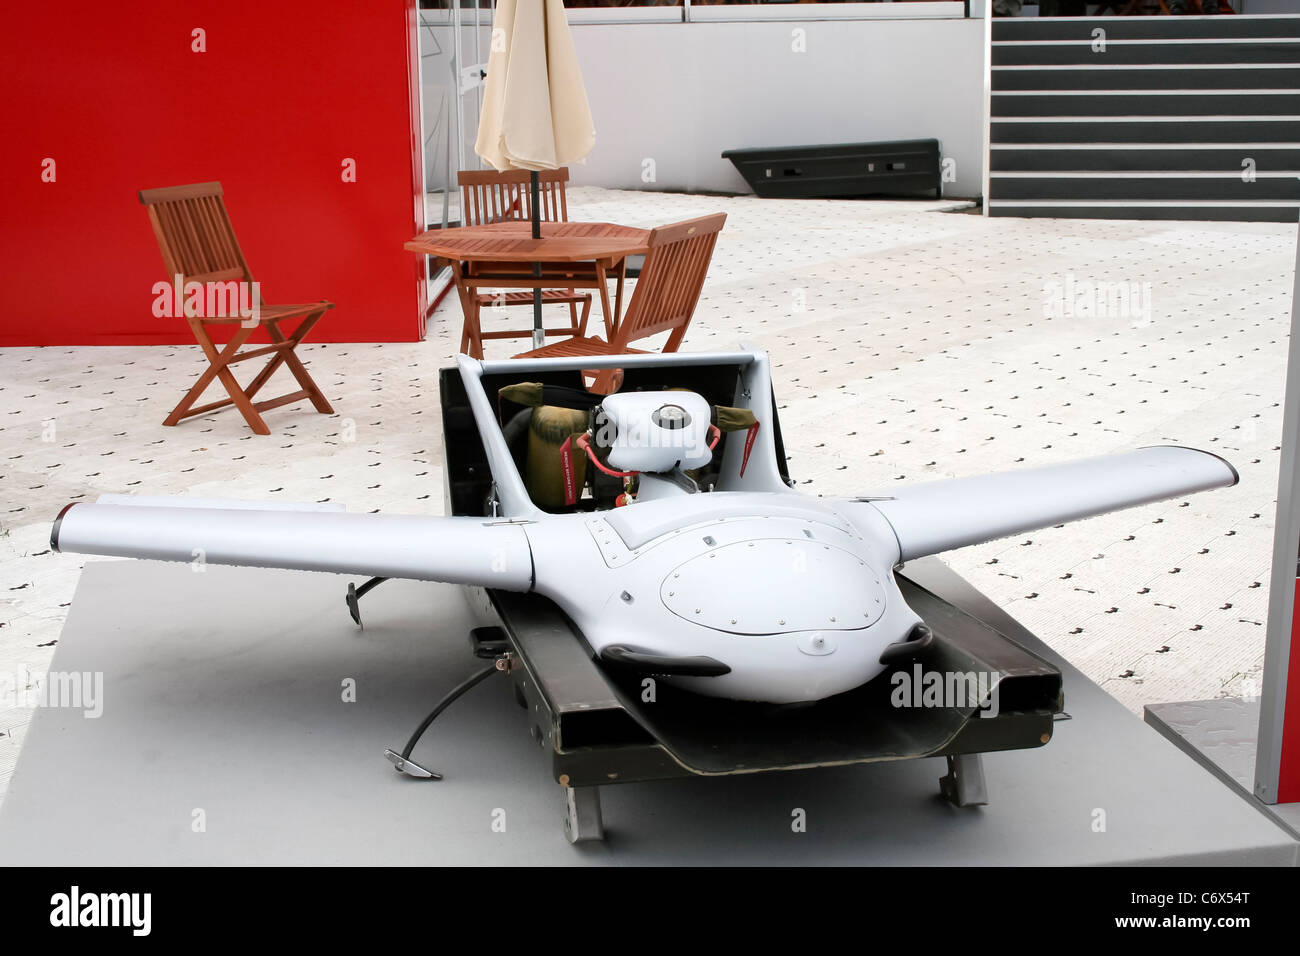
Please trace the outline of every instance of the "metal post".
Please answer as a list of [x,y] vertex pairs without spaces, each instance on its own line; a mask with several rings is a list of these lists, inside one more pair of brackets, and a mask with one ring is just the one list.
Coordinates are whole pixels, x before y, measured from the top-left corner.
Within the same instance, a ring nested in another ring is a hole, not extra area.
[[[541,239],[540,195],[539,172],[532,170],[530,176],[532,239]],[[533,313],[534,323],[532,335],[533,348],[541,348],[545,343],[542,314],[542,291],[539,285],[533,289]],[[541,261],[534,263],[534,276],[540,278],[542,274],[542,266]]]
[[982,185],[981,216],[989,217],[991,176],[992,70],[992,35],[993,29],[992,0],[984,0],[984,63],[983,76],[984,86],[983,109],[983,147],[982,154],[983,166],[981,179]]

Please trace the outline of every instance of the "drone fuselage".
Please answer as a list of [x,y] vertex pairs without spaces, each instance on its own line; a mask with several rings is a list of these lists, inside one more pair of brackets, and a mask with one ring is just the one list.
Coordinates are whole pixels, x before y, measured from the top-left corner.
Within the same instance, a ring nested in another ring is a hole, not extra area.
[[714,677],[669,676],[665,679],[706,695],[781,703],[816,700],[858,687],[884,670],[879,658],[886,646],[904,640],[919,619],[905,603],[892,575],[900,553],[890,526],[869,503],[840,502],[835,505],[792,493],[717,493],[681,494],[639,502],[611,512],[560,516],[524,526],[535,566],[534,590],[552,599],[569,615],[597,655],[612,644],[657,658],[709,657],[726,665],[729,672]]

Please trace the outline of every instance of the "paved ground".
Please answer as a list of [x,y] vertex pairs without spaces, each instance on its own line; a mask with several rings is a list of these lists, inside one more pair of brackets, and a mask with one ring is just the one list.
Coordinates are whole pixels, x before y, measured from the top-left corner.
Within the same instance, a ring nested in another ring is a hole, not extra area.
[[[997,219],[941,211],[954,203],[782,201],[581,189],[571,190],[572,217],[651,225],[722,209],[730,214],[686,348],[695,352],[750,342],[771,351],[791,470],[805,492],[831,495],[886,490],[897,483],[1029,466],[1154,443],[1193,444],[1225,455],[1243,475],[1238,487],[950,553],[949,563],[1126,704],[1255,694],[1262,662],[1296,226]],[[310,346],[305,356],[339,413],[320,417],[303,404],[268,413],[273,436],[259,439],[229,412],[163,429],[161,419],[203,368],[197,347],[0,349],[0,747],[0,796],[4,793],[30,712],[11,686],[45,670],[84,559],[48,552],[49,522],[65,502],[112,492],[345,501],[352,510],[437,513],[442,509],[441,442],[435,371],[449,363],[459,337],[459,309],[452,297],[439,308],[423,344]]]

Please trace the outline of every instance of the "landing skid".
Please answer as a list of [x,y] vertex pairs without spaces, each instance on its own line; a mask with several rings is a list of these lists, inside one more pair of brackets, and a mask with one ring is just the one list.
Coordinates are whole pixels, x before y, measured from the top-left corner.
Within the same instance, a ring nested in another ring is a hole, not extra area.
[[604,837],[599,788],[594,786],[564,788],[565,804],[564,833],[569,843],[602,841]]
[[968,807],[988,805],[988,798],[982,758],[980,754],[947,755],[948,773],[940,779],[940,791],[943,797],[957,807]]
[[[1059,670],[965,608],[981,613],[994,607],[939,564],[940,576],[921,563],[898,576],[906,599],[930,629],[912,654],[891,657],[892,670],[989,675],[997,691],[998,708],[985,712],[976,707],[898,707],[892,697],[891,671],[856,690],[810,705],[782,707],[709,698],[679,690],[638,671],[601,663],[555,604],[535,594],[471,590],[501,623],[474,629],[470,639],[476,657],[494,662],[446,695],[400,753],[388,751],[389,758],[403,773],[436,779],[440,775],[410,759],[416,742],[438,712],[494,671],[504,672],[528,716],[530,734],[549,755],[552,773],[564,795],[564,834],[571,843],[602,840],[605,834],[599,787],[618,783],[785,770],[943,756],[948,770],[940,780],[940,794],[957,808],[989,804],[982,753],[1038,747],[1048,742],[1063,701]],[[1014,633],[1014,622],[1002,615],[997,622]],[[646,696],[647,679],[655,692]]]

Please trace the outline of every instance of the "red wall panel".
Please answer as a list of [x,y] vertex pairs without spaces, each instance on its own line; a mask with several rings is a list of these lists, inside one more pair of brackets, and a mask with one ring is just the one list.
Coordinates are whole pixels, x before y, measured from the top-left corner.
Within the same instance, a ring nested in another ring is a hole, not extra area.
[[1296,595],[1291,625],[1291,637],[1287,659],[1284,663],[1287,668],[1281,745],[1278,771],[1277,802],[1283,804],[1300,802],[1300,578],[1296,582]]
[[[320,0],[306,5],[285,0],[185,2],[140,0],[113,7],[26,3],[6,7],[0,37],[3,204],[0,213],[0,345],[150,344],[192,341],[183,321],[152,316],[153,284],[165,275],[138,189],[220,179],[237,234],[268,303],[329,299],[337,304],[312,334],[311,341],[416,340],[424,291],[416,258],[400,245],[417,231],[419,139],[413,132],[414,0]],[[357,182],[342,181],[343,159],[356,159]],[[42,162],[55,159],[56,182],[42,182]],[[206,52],[193,52],[192,30],[206,32]]]

